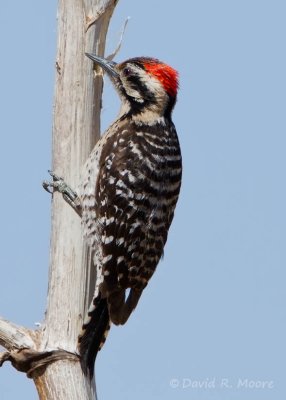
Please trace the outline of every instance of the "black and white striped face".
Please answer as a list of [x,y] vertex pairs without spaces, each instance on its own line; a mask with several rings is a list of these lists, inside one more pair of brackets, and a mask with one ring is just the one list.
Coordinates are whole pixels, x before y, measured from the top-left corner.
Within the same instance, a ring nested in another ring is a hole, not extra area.
[[167,65],[156,59],[144,57],[133,58],[119,64],[105,60],[93,55],[87,55],[94,61],[102,67],[107,72],[119,95],[122,101],[122,105],[120,114],[125,115],[131,113],[133,116],[145,114],[147,121],[147,114],[149,119],[170,115],[174,106],[176,99],[178,84],[178,75],[176,71]]
[[168,94],[159,80],[151,74],[146,71],[143,64],[131,60],[117,65],[116,68],[119,74],[119,79],[116,84],[116,86],[122,100],[122,105],[125,112],[132,109],[133,113],[135,108],[140,113],[142,110],[151,111],[160,115],[160,116],[164,114],[166,108],[169,103],[170,99]]

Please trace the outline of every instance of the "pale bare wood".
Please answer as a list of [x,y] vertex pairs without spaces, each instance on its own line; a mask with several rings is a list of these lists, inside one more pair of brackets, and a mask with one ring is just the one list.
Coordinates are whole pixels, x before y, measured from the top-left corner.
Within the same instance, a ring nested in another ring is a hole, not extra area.
[[32,337],[31,331],[23,327],[10,322],[0,317],[0,345],[9,350],[25,348],[35,348],[35,343]]
[[[89,59],[83,54],[87,52],[94,52],[102,55],[104,51],[105,39],[109,21],[116,1],[88,1],[60,0],[58,14],[58,40],[56,86],[54,108],[53,141],[53,161],[52,170],[61,175],[74,189],[78,186],[82,167],[100,134],[100,124],[99,115],[102,87],[102,75],[94,76],[93,66]],[[86,294],[86,290],[90,290],[90,284],[86,289],[87,275],[91,275],[86,267],[89,262],[88,251],[84,244],[80,220],[76,213],[63,201],[61,194],[56,193],[53,198],[52,213],[51,262],[49,278],[48,304],[45,322],[44,337],[44,346],[64,348],[69,351],[75,351],[76,340],[83,321],[83,311],[87,308],[92,293]]]
[[76,363],[68,361],[58,361],[50,365],[45,371],[43,375],[33,378],[36,385],[40,399],[51,400],[63,399],[68,400],[90,400],[96,398],[95,386],[94,381],[90,382],[83,375],[79,363]]
[[[99,137],[100,131],[100,111],[102,88],[102,75],[94,76],[93,64],[85,57],[84,52],[93,52],[103,56],[108,25],[117,1],[73,0],[60,0],[58,12],[58,40],[57,65],[53,136],[53,170],[64,177],[66,181],[74,188],[78,187],[82,166]],[[60,194],[54,194],[52,216],[51,259],[49,278],[48,304],[41,348],[61,348],[71,352],[76,352],[77,337],[82,325],[84,314],[88,307],[92,296],[94,279],[88,250],[83,240],[80,219],[77,215],[63,200]],[[94,386],[82,373],[79,363],[65,361],[49,364],[43,377],[36,378],[35,382],[41,399],[93,399],[95,390]]]
[[[83,239],[80,218],[63,200],[60,194],[55,193],[52,202],[52,224],[48,297],[47,309],[44,323],[38,331],[30,331],[0,319],[0,343],[9,350],[11,363],[16,349],[28,348],[18,352],[19,358],[29,355],[30,370],[25,366],[25,371],[33,378],[41,400],[92,399],[96,397],[94,379],[92,383],[82,372],[76,346],[83,319],[93,293],[93,284],[95,278],[91,263],[91,257]],[[118,0],[58,0],[58,45],[57,50],[53,129],[53,153],[52,169],[74,188],[79,184],[81,170],[84,163],[100,135],[100,117],[102,86],[102,73],[94,71],[91,61],[85,57],[84,52],[92,52],[103,56],[109,22]],[[43,355],[37,368],[37,354]],[[64,352],[57,352],[60,348]]]

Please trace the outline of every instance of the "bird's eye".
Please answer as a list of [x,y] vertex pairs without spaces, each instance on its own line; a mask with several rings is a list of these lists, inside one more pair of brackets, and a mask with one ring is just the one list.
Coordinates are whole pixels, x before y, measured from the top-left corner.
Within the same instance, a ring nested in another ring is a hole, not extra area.
[[131,69],[129,67],[125,67],[123,70],[123,75],[125,76],[129,76],[131,73]]

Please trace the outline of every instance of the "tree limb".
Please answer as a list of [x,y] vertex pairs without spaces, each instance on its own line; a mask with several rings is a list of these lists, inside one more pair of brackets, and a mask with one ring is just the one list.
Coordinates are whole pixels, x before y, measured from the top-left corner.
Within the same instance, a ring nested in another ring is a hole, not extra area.
[[[10,361],[15,368],[33,378],[40,400],[90,400],[96,398],[95,383],[83,374],[77,352],[77,341],[82,325],[85,313],[89,306],[93,292],[96,272],[92,266],[92,258],[82,235],[80,219],[74,210],[70,209],[60,195],[54,194],[52,201],[52,227],[47,311],[41,329],[33,331],[0,318],[0,345],[8,350],[0,355],[0,366],[6,361]],[[75,188],[80,181],[81,169],[100,135],[100,118],[102,87],[102,74],[95,71],[92,64],[85,58],[85,52],[92,52],[100,55],[104,54],[106,36],[110,19],[118,0],[58,0],[58,43],[56,65],[56,85],[54,107],[53,134],[53,157],[52,164],[53,170],[61,175]]]
[[32,335],[31,331],[21,326],[15,324],[0,317],[0,345],[10,351],[11,350],[27,348],[35,348],[36,346],[34,340],[32,339]]

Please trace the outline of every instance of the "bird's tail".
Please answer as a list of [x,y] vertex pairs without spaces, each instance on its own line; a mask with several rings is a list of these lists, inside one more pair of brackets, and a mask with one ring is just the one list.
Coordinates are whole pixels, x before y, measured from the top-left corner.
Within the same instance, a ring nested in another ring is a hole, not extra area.
[[81,363],[84,373],[87,374],[92,378],[93,377],[95,360],[98,352],[102,347],[107,337],[110,326],[110,320],[107,302],[105,298],[102,298],[99,293],[93,300],[89,309],[87,317],[83,325],[82,330],[78,338],[78,347],[81,358]]

